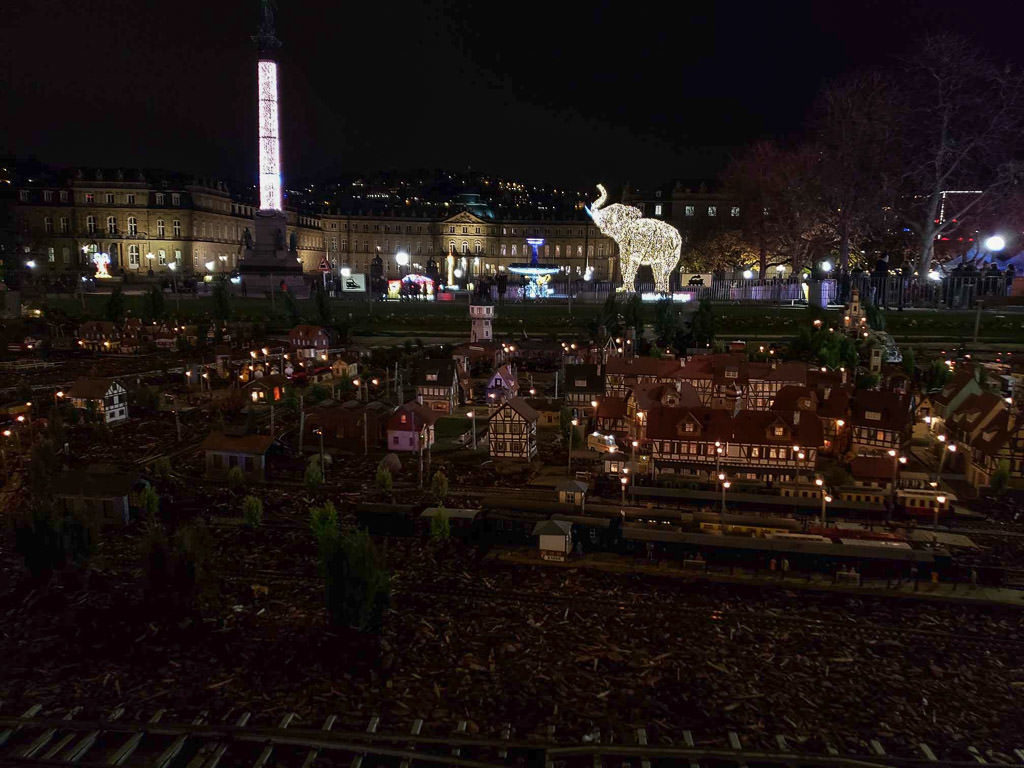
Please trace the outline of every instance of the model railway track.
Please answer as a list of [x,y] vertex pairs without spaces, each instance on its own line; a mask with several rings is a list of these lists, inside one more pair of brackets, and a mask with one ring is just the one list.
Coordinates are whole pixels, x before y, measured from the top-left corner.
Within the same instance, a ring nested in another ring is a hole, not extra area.
[[989,762],[1024,768],[1024,748],[982,751],[970,745],[960,753],[941,757],[923,742],[909,756],[892,752],[877,738],[865,739],[863,752],[850,750],[838,739],[821,738],[822,752],[800,751],[783,736],[775,736],[770,748],[744,745],[742,737],[733,731],[711,736],[684,730],[651,738],[659,729],[637,728],[622,733],[594,732],[577,736],[558,734],[554,725],[547,726],[542,733],[514,739],[513,725],[506,724],[493,736],[471,735],[467,721],[425,728],[422,719],[382,726],[380,717],[371,717],[364,728],[332,714],[320,723],[302,723],[294,713],[286,713],[273,724],[257,724],[249,712],[231,714],[225,722],[213,723],[208,711],[174,723],[162,709],[143,720],[128,720],[122,706],[98,720],[78,719],[78,709],[41,716],[42,706],[35,704],[19,715],[0,714],[0,762],[12,766],[132,766],[152,768],[190,768],[292,766],[306,768],[380,766],[384,768],[419,768],[445,766],[460,768],[641,768],[683,766],[692,768],[733,766],[863,768],[887,766],[975,766]]
[[[860,621],[854,622],[737,611],[729,608],[715,608],[654,605],[649,595],[630,594],[614,599],[603,600],[594,598],[550,596],[459,586],[449,588],[418,584],[397,586],[392,593],[397,602],[404,597],[423,597],[487,603],[512,602],[566,613],[596,613],[617,614],[642,611],[658,611],[691,617],[696,620],[741,624],[748,629],[767,631],[794,629],[827,631],[853,637],[869,636],[873,639],[884,637],[895,640],[913,638],[976,648],[1001,649],[1024,654],[1024,641],[988,634],[968,634],[916,628],[892,627]],[[322,582],[319,576],[283,575],[276,571],[255,570],[242,577],[226,577],[227,581],[249,584],[260,582],[268,584],[298,584],[321,588]]]

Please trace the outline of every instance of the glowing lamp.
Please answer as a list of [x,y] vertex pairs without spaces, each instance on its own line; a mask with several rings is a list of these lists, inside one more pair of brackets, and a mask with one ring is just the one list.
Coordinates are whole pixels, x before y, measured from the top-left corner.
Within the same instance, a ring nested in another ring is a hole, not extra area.
[[827,260],[822,262],[821,267],[822,271],[826,273],[831,272],[832,268],[832,264]]
[[463,278],[464,273],[462,269],[457,267],[454,271],[454,276],[459,279]]
[[935,281],[940,281],[941,277],[940,273],[935,270],[928,271],[928,279]]
[[752,271],[748,269],[743,272],[743,275],[744,279],[752,279],[753,275]]
[[574,426],[577,426],[579,422],[578,423],[578,419],[572,419],[571,423],[573,427]]
[[1001,251],[1005,246],[1005,239],[997,234],[986,239],[984,244],[986,249],[990,251]]
[[948,446],[948,450],[953,453],[955,453],[957,449],[957,447],[955,444],[951,444]]
[[399,251],[395,256],[396,263],[400,266],[407,266],[409,263],[409,254],[403,251]]
[[841,428],[845,425],[845,421],[842,419],[838,419],[836,422],[837,428]]
[[940,504],[944,504],[946,501],[946,497],[942,495],[938,495],[936,501]]
[[732,486],[730,481],[725,481],[724,483],[723,481],[723,486],[726,490],[727,489]]
[[209,261],[205,262],[205,268],[209,271],[213,271],[213,270],[215,266],[215,262],[211,260],[212,261]]
[[340,270],[340,275],[343,277],[347,277],[351,276],[351,270],[350,268],[346,266],[347,267],[342,267]]
[[827,503],[831,503],[832,499],[831,495],[825,495],[824,497],[824,501]]
[[31,269],[35,269],[37,265],[35,261],[33,260],[28,260],[25,262],[25,266]]

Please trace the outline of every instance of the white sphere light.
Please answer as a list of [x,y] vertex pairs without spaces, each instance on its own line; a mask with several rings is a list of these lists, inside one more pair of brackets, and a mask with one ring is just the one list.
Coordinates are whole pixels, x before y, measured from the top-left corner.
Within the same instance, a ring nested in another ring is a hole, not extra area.
[[827,260],[822,262],[821,266],[822,272],[823,270],[826,274],[832,270],[832,264]]
[[460,268],[456,268],[454,271],[454,276],[457,278],[462,278],[464,274],[463,270]]
[[401,266],[407,266],[409,262],[409,254],[403,251],[399,251],[395,257],[397,263]]
[[347,267],[342,267],[340,270],[340,275],[343,277],[347,277],[351,276],[351,268]]
[[1002,236],[994,235],[986,239],[984,246],[990,251],[1002,251],[1006,244],[1005,240]]
[[752,279],[753,275],[752,271],[748,269],[743,272],[743,275],[744,279]]

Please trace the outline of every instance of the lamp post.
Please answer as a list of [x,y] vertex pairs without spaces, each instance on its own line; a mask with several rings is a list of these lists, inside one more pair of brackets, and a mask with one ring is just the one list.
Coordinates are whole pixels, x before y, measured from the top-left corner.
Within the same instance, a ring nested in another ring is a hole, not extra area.
[[324,451],[324,440],[322,428],[318,426],[313,429],[313,434],[319,437],[320,445],[320,462],[321,480],[323,483],[326,479],[326,475]]
[[571,459],[572,445],[575,428],[579,423],[578,419],[572,419],[570,427],[568,449],[568,458],[567,473],[571,478]]
[[176,307],[176,313],[180,315],[180,309],[179,296],[176,285],[176,272],[178,264],[176,260],[173,260],[168,263],[168,268],[171,272],[172,276],[172,291],[174,292]]
[[720,462],[723,451],[720,441],[715,441],[715,448],[716,468],[715,470],[717,475],[720,471]]
[[409,265],[409,255],[407,252],[399,250],[395,256],[395,261],[399,268],[399,278],[404,277],[405,268]]
[[721,513],[724,514],[726,510],[726,491],[732,484],[728,481],[727,481],[724,473],[718,473],[718,479],[721,484],[722,491],[721,504]]
[[472,450],[476,451],[476,430],[475,409],[466,414],[472,419],[471,438]]
[[952,444],[947,441],[946,435],[943,434],[938,436],[939,441],[943,444],[943,449],[938,468],[936,479],[936,483],[937,485],[941,483],[941,476],[946,458],[947,452],[955,453],[957,449],[956,445]]
[[820,519],[821,525],[826,526],[826,503],[831,502],[831,496],[828,495],[824,486],[824,482],[822,478],[815,478],[815,484],[819,489],[821,497]]
[[622,476],[620,480],[622,495],[622,504],[625,505],[626,503],[626,490],[628,483],[628,477]]
[[631,458],[634,468],[638,467],[637,466],[636,461],[636,450],[639,444],[638,440],[633,440],[631,443]]
[[940,507],[947,501],[946,496],[942,495],[938,495],[936,498],[936,504],[934,508],[933,523],[933,544],[937,544],[937,530]]

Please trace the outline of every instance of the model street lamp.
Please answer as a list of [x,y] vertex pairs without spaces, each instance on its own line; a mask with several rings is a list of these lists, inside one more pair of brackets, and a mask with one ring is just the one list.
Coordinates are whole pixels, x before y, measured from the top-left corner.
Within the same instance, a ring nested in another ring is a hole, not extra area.
[[567,474],[571,477],[571,457],[573,437],[575,429],[579,422],[578,419],[571,419],[571,426],[569,434],[568,453],[568,459]]
[[326,474],[324,452],[324,437],[322,428],[318,426],[313,429],[313,434],[319,437],[320,443],[320,462],[321,480],[322,482],[326,480]]
[[947,452],[955,453],[957,449],[956,445],[947,441],[946,435],[942,434],[938,436],[939,441],[943,444],[943,450],[941,455],[936,478],[936,486],[941,482],[941,476],[946,458]]
[[943,495],[938,495],[936,498],[936,504],[934,508],[933,523],[933,544],[937,543],[937,530],[940,507],[946,503],[947,497]]
[[476,451],[476,429],[475,410],[474,410],[467,413],[467,416],[472,419],[471,437],[472,445],[472,450]]
[[628,483],[628,477],[624,476],[620,478],[620,482],[622,491],[622,504],[625,505],[626,501],[626,490]]

